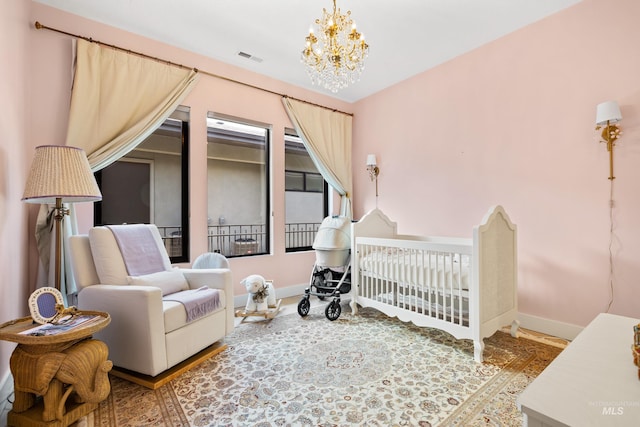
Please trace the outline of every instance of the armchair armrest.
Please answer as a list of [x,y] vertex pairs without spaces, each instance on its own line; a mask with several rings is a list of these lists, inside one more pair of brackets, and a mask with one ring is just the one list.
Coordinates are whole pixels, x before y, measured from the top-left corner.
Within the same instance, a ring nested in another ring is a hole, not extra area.
[[203,286],[207,286],[214,289],[219,289],[224,291],[226,316],[225,325],[227,334],[233,331],[234,325],[234,303],[233,282],[231,270],[226,268],[218,268],[216,269],[179,269],[184,275],[191,289],[195,289]]
[[106,328],[95,334],[97,338],[107,343],[109,350],[109,356],[115,365],[140,372],[147,372],[151,365],[159,367],[158,371],[166,370],[167,366],[162,296],[161,289],[149,286],[111,285],[99,284],[86,287],[78,295],[78,308],[82,310],[94,310],[108,312],[111,317],[111,324]]

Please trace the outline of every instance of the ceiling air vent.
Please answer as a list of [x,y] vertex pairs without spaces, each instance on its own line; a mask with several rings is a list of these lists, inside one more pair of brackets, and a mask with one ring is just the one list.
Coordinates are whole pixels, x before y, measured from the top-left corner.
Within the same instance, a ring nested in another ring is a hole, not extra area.
[[239,56],[246,59],[249,59],[258,63],[260,63],[264,60],[251,54],[241,51],[240,51],[236,54]]

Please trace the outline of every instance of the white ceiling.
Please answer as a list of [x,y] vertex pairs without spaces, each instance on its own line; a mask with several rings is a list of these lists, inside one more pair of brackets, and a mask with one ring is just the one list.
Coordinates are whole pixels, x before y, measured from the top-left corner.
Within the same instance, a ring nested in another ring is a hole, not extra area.
[[[322,8],[332,9],[332,0],[98,0],[33,0],[53,7],[253,71],[350,102],[356,101],[581,1],[573,0],[337,0],[337,5],[345,14],[348,9],[370,46],[369,56],[360,81],[336,94],[311,85],[300,59],[305,37],[314,20],[322,15]],[[258,62],[237,55],[241,51],[262,59]]]

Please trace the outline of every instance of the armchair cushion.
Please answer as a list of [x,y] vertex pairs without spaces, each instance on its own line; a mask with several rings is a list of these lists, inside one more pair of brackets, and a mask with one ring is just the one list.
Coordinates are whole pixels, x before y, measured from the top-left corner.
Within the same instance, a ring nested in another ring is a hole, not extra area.
[[[89,240],[94,261],[99,259],[99,262],[95,262],[96,271],[101,283],[106,284],[123,285],[128,283],[127,277],[128,275],[127,269],[118,244],[111,230],[106,227],[100,226],[89,229]],[[171,270],[171,263],[164,247],[162,243],[162,239],[157,229],[154,225],[148,225],[152,231],[162,258],[163,266],[163,270]]]
[[189,285],[183,274],[180,270],[175,269],[168,271],[164,271],[138,276],[127,276],[128,285],[147,286],[152,286],[160,288],[163,296],[189,289]]

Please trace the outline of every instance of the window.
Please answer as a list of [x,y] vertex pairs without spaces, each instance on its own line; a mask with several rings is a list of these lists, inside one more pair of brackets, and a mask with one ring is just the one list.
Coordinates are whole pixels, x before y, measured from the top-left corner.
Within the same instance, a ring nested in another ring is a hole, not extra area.
[[96,179],[103,195],[102,201],[95,204],[94,215],[94,224],[99,225],[130,223],[152,223],[157,225],[172,263],[189,261],[188,195],[188,163],[189,111],[187,107],[180,107],[166,121],[138,146],[125,156],[111,165],[96,173]]
[[209,252],[218,252],[228,257],[246,256],[270,253],[270,241],[269,152],[270,131],[267,125],[246,120],[209,113],[207,119],[208,223]]
[[291,171],[287,170],[285,173],[285,191],[299,191],[323,193],[324,191],[324,181],[320,173],[314,172],[305,172]]
[[286,251],[291,252],[311,249],[318,228],[323,219],[328,213],[328,186],[315,166],[302,141],[293,129],[285,129],[285,194],[286,212],[285,225]]

